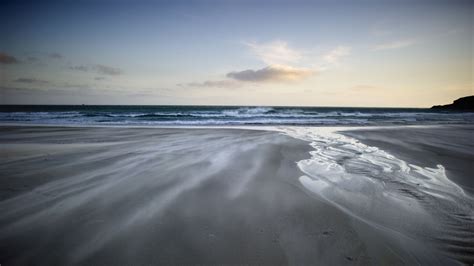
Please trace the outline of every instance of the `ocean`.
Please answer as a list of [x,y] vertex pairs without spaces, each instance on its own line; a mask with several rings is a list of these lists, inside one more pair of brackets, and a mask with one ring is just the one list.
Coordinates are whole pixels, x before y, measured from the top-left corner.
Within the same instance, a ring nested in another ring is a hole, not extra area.
[[44,124],[101,125],[171,126],[176,125],[193,126],[271,125],[329,126],[397,125],[463,124],[469,124],[474,123],[474,113],[453,112],[416,108],[362,108],[340,107],[268,107],[246,106],[101,106],[79,105],[2,105],[0,109],[0,123]]

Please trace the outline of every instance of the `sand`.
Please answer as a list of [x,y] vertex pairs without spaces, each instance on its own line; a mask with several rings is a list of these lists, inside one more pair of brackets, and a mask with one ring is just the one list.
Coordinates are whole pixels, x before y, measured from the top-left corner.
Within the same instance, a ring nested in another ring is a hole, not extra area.
[[341,131],[342,134],[353,137],[369,145],[383,149],[400,158],[419,165],[429,167],[434,167],[440,163],[446,168],[447,174],[451,180],[462,187],[466,191],[474,195],[474,126],[466,125],[444,125],[442,126],[427,126],[421,127],[413,126],[393,128],[361,129],[349,131]]
[[365,265],[426,263],[443,265],[456,264],[456,260],[440,251],[411,249],[404,237],[399,237],[345,212],[303,186],[299,178],[305,174],[297,167],[297,162],[310,157],[309,153],[313,148],[305,141],[295,139],[278,132],[236,129],[196,129],[67,127],[3,126],[0,131],[0,262],[6,265],[85,265],[202,264],[291,265]]

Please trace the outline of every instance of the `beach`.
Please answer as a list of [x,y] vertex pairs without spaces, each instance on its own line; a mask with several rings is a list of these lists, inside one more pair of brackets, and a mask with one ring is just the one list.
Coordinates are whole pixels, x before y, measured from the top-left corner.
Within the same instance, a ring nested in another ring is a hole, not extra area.
[[320,127],[278,127],[272,130],[228,128],[170,128],[27,126],[3,125],[0,131],[0,263],[7,265],[91,265],[195,264],[296,265],[392,265],[409,264],[454,265],[474,262],[474,245],[468,240],[474,237],[474,220],[472,191],[473,125],[425,127],[393,127],[337,130]]
[[442,126],[427,126],[423,127],[413,126],[406,127],[402,130],[395,128],[361,129],[350,131],[346,131],[342,134],[353,137],[371,146],[375,146],[388,151],[392,154],[406,161],[427,167],[433,167],[441,163],[445,168],[450,179],[470,193],[474,193],[474,180],[473,176],[474,170],[474,147],[473,143],[474,137],[474,127],[470,126],[448,125]]
[[157,1],[59,1],[5,0],[0,3],[2,41],[0,49],[0,266],[153,265],[231,266],[244,265],[328,265],[384,265],[474,266],[474,86],[473,79],[474,1],[459,0],[385,1],[310,0],[214,1],[201,0]]

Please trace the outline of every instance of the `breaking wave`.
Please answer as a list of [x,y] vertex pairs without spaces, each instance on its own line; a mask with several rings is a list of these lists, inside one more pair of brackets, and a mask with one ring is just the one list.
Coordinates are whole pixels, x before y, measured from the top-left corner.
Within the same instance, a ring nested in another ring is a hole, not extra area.
[[429,109],[377,108],[297,107],[233,107],[225,106],[221,107],[211,106],[0,106],[0,122],[5,123],[69,124],[112,125],[144,125],[148,126],[173,125],[297,125],[309,125],[313,126],[324,125],[393,125],[428,124],[459,124],[474,123],[474,113],[459,113],[435,111]]

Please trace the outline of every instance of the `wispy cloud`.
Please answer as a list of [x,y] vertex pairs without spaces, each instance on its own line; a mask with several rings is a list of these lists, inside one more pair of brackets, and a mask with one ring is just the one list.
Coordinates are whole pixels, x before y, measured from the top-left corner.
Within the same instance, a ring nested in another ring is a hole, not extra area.
[[283,41],[278,40],[273,42],[263,43],[245,42],[244,44],[251,49],[252,53],[256,55],[258,59],[269,65],[278,64],[285,64],[294,63],[301,60],[302,56],[301,52],[289,47],[288,43]]
[[71,70],[80,71],[84,72],[93,71],[99,74],[114,76],[123,74],[123,70],[119,68],[98,64],[94,65],[88,66],[83,65],[69,66],[68,68]]
[[46,84],[50,83],[48,81],[34,78],[19,78],[13,81],[16,82],[21,83],[36,84]]
[[183,84],[178,84],[178,86],[198,87],[202,87],[219,88],[236,88],[241,86],[241,84],[240,83],[235,81],[236,80],[218,80],[212,81],[214,80],[207,80],[209,81],[199,82],[194,82]]
[[402,39],[400,40],[396,40],[384,43],[379,44],[374,46],[373,50],[383,50],[398,49],[414,45],[417,41],[414,39]]
[[315,73],[313,71],[308,69],[302,68],[297,68],[286,66],[277,65],[273,65],[261,69],[255,70],[250,69],[242,71],[232,72],[228,73],[226,76],[233,79],[240,81],[251,82],[264,82],[287,81],[298,81],[303,79]]
[[1,52],[0,53],[0,64],[12,64],[19,63],[18,59],[15,57],[11,55]]
[[340,59],[343,57],[350,55],[351,51],[351,48],[347,46],[337,46],[337,47],[330,51],[324,55],[323,54],[323,59],[328,63],[335,64],[339,63]]
[[99,65],[95,65],[95,69],[96,69],[98,73],[106,75],[121,75],[123,72],[120,68],[112,67],[104,65],[103,65],[97,64]]
[[82,65],[78,65],[76,66],[72,66],[68,67],[69,69],[79,71],[87,72],[90,69],[86,66]]

